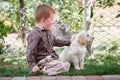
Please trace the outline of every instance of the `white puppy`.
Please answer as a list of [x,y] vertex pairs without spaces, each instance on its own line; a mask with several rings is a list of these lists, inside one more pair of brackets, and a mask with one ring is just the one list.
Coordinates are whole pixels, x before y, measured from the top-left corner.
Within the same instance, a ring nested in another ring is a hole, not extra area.
[[86,48],[87,42],[88,42],[92,40],[93,40],[93,38],[89,36],[89,35],[86,31],[82,31],[82,32],[77,33],[79,34],[73,35],[72,40],[73,40],[71,44],[69,45],[71,46],[66,47],[63,51],[59,56],[61,60],[65,60],[69,62],[74,64],[74,68],[77,70],[84,69],[84,58],[87,51],[86,52]]

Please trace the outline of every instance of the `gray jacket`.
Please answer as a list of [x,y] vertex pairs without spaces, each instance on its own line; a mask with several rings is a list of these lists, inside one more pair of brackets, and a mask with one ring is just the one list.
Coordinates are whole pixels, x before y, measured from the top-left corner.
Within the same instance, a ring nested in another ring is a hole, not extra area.
[[48,55],[52,55],[53,57],[58,58],[58,56],[53,49],[53,46],[60,46],[58,47],[64,46],[68,46],[70,45],[70,41],[66,41],[57,39],[52,35],[51,31],[47,30],[41,30],[40,28],[36,27],[34,27],[32,31],[30,33],[27,38],[27,61],[31,68],[32,68],[37,65],[37,64],[40,60],[44,58]]

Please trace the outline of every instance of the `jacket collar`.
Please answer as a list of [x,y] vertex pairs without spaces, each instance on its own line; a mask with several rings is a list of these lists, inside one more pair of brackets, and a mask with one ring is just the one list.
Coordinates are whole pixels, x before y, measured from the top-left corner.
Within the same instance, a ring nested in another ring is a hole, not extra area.
[[34,25],[33,30],[36,30],[40,32],[43,31],[50,31],[48,30],[43,30],[40,28],[35,26]]

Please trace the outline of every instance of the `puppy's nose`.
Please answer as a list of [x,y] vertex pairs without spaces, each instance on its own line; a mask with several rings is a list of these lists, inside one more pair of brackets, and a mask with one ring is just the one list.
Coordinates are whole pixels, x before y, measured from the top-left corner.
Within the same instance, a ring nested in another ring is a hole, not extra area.
[[94,39],[94,37],[91,38]]

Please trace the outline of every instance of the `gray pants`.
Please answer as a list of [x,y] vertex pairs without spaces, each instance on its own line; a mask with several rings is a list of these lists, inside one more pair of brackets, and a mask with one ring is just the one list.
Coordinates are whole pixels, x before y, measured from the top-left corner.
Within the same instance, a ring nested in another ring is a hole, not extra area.
[[70,67],[70,63],[66,61],[58,60],[60,59],[55,59],[50,56],[47,56],[47,57],[39,61],[39,64],[38,62],[40,69],[41,67],[41,72],[44,74],[51,75],[55,75],[60,73],[69,71]]

